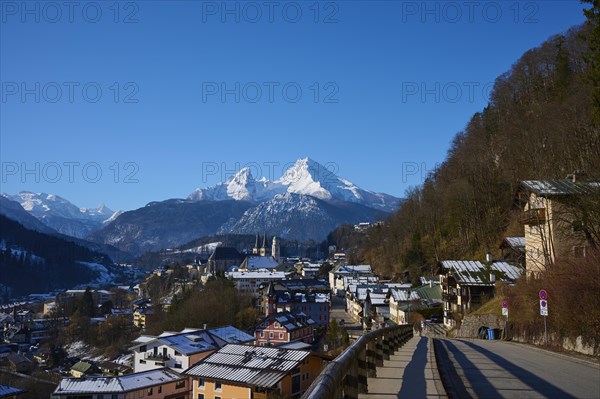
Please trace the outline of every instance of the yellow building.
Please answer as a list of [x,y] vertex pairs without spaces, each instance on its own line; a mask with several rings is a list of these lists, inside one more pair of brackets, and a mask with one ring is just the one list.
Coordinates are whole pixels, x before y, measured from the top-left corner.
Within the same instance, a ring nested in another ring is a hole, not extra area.
[[145,329],[147,321],[148,316],[153,314],[153,311],[149,308],[139,307],[134,311],[133,316],[133,324],[137,327],[144,329]]
[[192,379],[192,398],[197,399],[223,399],[227,398],[246,399],[265,399],[271,394],[284,398],[299,398],[307,389],[323,368],[324,359],[308,351],[286,349],[271,347],[250,346],[230,344],[209,356],[185,372]]
[[571,178],[562,180],[522,181],[519,196],[523,211],[520,217],[520,221],[524,226],[525,248],[525,265],[528,277],[537,276],[560,257],[583,257],[594,241],[598,239],[597,234],[600,227],[597,212],[597,202],[600,197],[600,182],[578,180],[575,174]]

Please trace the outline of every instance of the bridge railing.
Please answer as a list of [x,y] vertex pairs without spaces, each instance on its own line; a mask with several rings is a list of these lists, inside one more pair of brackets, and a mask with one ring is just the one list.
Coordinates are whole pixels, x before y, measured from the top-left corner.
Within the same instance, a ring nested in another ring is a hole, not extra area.
[[413,336],[413,325],[401,325],[379,329],[362,336],[326,366],[304,394],[301,399],[358,399],[359,393],[368,393],[367,378],[376,376],[376,367],[383,366],[383,361],[388,360],[392,354]]

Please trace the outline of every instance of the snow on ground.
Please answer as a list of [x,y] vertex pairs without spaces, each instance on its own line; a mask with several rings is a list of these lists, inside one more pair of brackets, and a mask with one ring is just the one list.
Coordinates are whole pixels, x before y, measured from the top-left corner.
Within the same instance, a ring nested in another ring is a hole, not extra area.
[[90,283],[94,284],[108,284],[112,282],[115,276],[109,272],[107,268],[104,265],[96,263],[78,261],[77,263],[81,264],[87,267],[98,273],[98,277]]

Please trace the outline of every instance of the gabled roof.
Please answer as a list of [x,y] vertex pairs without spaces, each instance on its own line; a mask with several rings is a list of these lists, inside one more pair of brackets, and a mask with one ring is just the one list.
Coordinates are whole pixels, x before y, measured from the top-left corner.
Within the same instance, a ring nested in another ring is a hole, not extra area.
[[[394,288],[390,289],[390,294],[394,301],[397,302],[406,302],[420,299],[420,297],[417,291],[411,289],[411,290],[399,288]],[[410,293],[410,298],[409,295],[409,291]]]
[[[316,324],[315,321],[302,312],[293,312],[288,311],[284,312],[279,312],[268,316],[263,319],[263,321],[271,322],[276,321],[283,327],[288,331],[292,331],[303,328],[312,326]],[[262,327],[258,327],[259,330]]]
[[494,283],[490,281],[490,274],[494,275],[496,280],[510,282],[514,281],[523,273],[523,269],[519,267],[503,261],[495,261],[489,266],[477,261],[455,261],[447,260],[440,262],[442,269],[451,273],[458,283],[462,285],[493,285]]
[[54,392],[56,394],[92,394],[96,393],[101,394],[119,393],[138,390],[153,386],[183,379],[184,377],[173,371],[165,368],[153,370],[116,377],[75,378],[63,378]]
[[240,269],[245,269],[249,270],[258,269],[273,269],[278,266],[278,262],[271,256],[253,256],[251,255],[246,257],[240,266]]
[[220,381],[257,387],[270,388],[274,386],[305,359],[309,356],[310,352],[306,351],[276,348],[238,345],[231,344],[210,355],[186,371],[186,375]]
[[529,180],[521,181],[521,187],[542,197],[551,197],[573,195],[600,195],[600,181],[588,181],[582,180],[574,182],[572,179],[562,179],[560,180]]
[[86,362],[80,361],[79,361],[71,367],[71,370],[76,371],[83,373],[86,373],[92,370],[94,366],[91,364]]
[[229,343],[244,343],[253,341],[254,337],[232,326],[226,326],[207,330],[195,329],[187,328],[178,333],[164,333],[158,337],[154,337],[148,340],[139,340],[134,341],[135,345],[129,349],[131,350],[157,342],[161,345],[165,345],[187,356],[194,354],[218,349]]
[[525,252],[525,237],[504,237],[499,247],[500,248],[506,248],[508,247],[521,252]]

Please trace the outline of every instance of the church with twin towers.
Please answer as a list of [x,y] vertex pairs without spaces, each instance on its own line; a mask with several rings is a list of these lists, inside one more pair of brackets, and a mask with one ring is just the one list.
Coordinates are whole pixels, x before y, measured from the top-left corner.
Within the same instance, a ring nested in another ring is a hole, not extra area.
[[262,238],[262,243],[259,247],[259,243],[261,243],[260,236],[257,232],[256,237],[255,244],[252,250],[252,255],[264,257],[271,256],[278,262],[280,261],[280,246],[279,239],[274,235],[271,241],[271,247],[268,246],[269,241],[266,232]]

